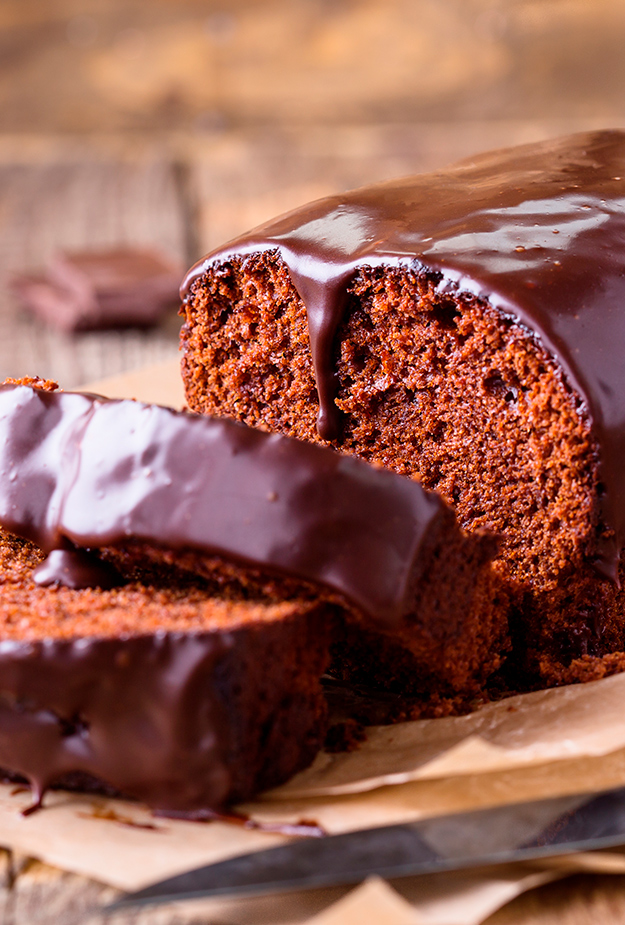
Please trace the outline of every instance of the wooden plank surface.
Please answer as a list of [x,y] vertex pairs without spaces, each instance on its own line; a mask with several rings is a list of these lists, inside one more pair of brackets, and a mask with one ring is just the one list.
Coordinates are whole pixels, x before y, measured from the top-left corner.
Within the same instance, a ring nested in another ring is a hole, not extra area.
[[38,375],[58,380],[65,388],[176,356],[179,323],[175,313],[153,332],[131,331],[66,335],[26,315],[8,289],[8,281],[12,273],[41,269],[55,250],[65,248],[94,248],[126,243],[154,245],[177,260],[182,268],[189,261],[175,165],[155,149],[131,158],[94,156],[94,151],[73,153],[64,149],[62,160],[55,151],[37,161],[0,163],[0,376]]
[[0,96],[4,131],[121,131],[133,126],[145,131],[196,129],[201,132],[263,124],[361,123],[436,120],[555,118],[596,114],[608,119],[625,115],[625,57],[622,52],[625,35],[625,5],[619,0],[305,0],[221,0],[219,4],[193,0],[4,0],[0,6]]

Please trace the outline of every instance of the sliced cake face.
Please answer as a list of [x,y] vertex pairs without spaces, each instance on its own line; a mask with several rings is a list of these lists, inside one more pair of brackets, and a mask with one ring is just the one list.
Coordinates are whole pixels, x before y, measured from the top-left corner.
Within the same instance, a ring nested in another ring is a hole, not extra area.
[[[594,489],[597,480],[595,453],[589,427],[551,358],[523,329],[476,299],[439,295],[430,275],[400,268],[361,270],[348,289],[348,308],[336,335],[336,406],[342,413],[338,448],[407,475],[415,475],[426,488],[439,491],[456,509],[468,529],[486,528],[504,536],[506,558],[519,581],[558,582],[554,554],[579,565],[594,539],[599,513]],[[318,442],[315,380],[307,341],[305,311],[281,259],[274,252],[233,260],[207,279],[187,308],[191,320],[184,363],[190,403],[205,413],[235,415],[251,426],[266,427]],[[254,292],[259,293],[254,338],[245,338]],[[537,552],[527,554],[528,532],[533,536]],[[277,306],[278,320],[272,318],[272,306]],[[564,548],[552,549],[555,538]]]
[[43,556],[31,543],[0,532],[0,564],[3,580],[0,590],[0,769],[26,778],[38,798],[52,785],[97,787],[141,799],[157,809],[188,814],[222,807],[284,780],[310,762],[323,742],[327,709],[319,681],[327,662],[332,609],[314,602],[223,598],[200,580],[171,582],[161,587],[135,581],[111,590],[38,587],[32,575]]
[[615,583],[625,531],[625,489],[621,463],[625,433],[625,195],[625,133],[603,131],[481,156],[445,171],[367,188],[309,205],[256,230],[209,256],[191,271],[186,282],[183,374],[191,409],[231,416],[252,425],[323,442],[413,476],[444,494],[468,529],[488,528],[502,535],[500,567],[518,591],[517,650],[530,649],[533,667],[553,679],[575,657],[592,657],[624,646],[624,603]]

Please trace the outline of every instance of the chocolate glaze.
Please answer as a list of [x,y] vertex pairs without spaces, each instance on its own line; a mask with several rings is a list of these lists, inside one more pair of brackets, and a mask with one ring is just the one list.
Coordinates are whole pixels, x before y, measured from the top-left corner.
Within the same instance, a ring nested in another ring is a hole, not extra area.
[[[112,401],[85,394],[49,392],[27,386],[0,386],[0,523],[6,530],[31,540],[48,552],[73,545],[86,549],[120,545],[132,538],[170,549],[192,549],[329,587],[379,624],[395,624],[414,607],[414,590],[431,552],[453,526],[452,514],[438,497],[426,494],[416,482],[324,448],[248,428],[238,424],[130,401]],[[64,555],[63,566],[71,569],[68,581],[57,568],[54,578],[80,587],[80,570]]]
[[208,255],[189,271],[180,293],[186,299],[195,281],[213,264],[257,251],[278,250],[308,311],[312,356],[320,402],[320,435],[331,438],[338,427],[331,341],[342,316],[347,285],[361,266],[401,266],[438,272],[440,292],[467,292],[482,298],[526,327],[556,359],[590,418],[599,449],[602,517],[614,536],[603,543],[599,567],[614,579],[625,535],[625,207],[625,131],[599,131],[483,154],[441,171],[376,185],[315,202],[258,228]]
[[33,579],[35,583],[42,586],[59,585],[74,588],[98,587],[104,589],[110,589],[123,583],[123,578],[111,564],[83,550],[77,549],[53,549],[46,558],[33,572]]
[[206,696],[218,661],[233,644],[229,635],[164,634],[123,639],[42,640],[30,643],[0,640],[0,764],[28,778],[37,803],[47,788],[69,774],[82,771],[114,785],[120,792],[140,798],[152,806],[184,810],[201,805],[220,806],[231,791],[231,777],[225,762],[223,732],[227,723],[217,697]]

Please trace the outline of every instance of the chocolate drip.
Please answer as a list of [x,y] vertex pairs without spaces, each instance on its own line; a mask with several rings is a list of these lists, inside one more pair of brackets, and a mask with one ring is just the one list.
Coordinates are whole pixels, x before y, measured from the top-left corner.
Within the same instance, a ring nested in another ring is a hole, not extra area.
[[309,312],[322,430],[332,417],[330,406],[334,392],[331,337],[341,321],[348,283],[359,266],[405,266],[439,273],[439,291],[466,292],[484,299],[528,329],[559,362],[570,385],[579,396],[591,420],[599,449],[599,472],[605,491],[601,499],[602,517],[610,534],[602,539],[599,568],[614,578],[625,537],[625,156],[625,134],[622,130],[584,133],[557,140],[483,154],[442,171],[369,187],[317,201],[252,231],[209,255],[190,269],[181,289],[183,298],[211,264],[263,250],[278,250]]
[[123,579],[113,566],[84,550],[74,549],[55,549],[50,552],[46,558],[33,572],[33,580],[40,586],[61,585],[76,589],[95,587],[103,589],[110,589],[123,583]]
[[[24,386],[0,386],[0,523],[6,530],[31,540],[48,552],[75,546],[86,550],[122,545],[131,538],[169,549],[190,549],[325,586],[349,601],[374,622],[393,625],[414,608],[414,590],[433,550],[453,527],[453,515],[438,497],[426,494],[416,482],[321,447],[247,428],[239,424],[128,401],[112,401],[78,393],[49,392]],[[55,554],[39,572],[59,580],[69,557]],[[97,585],[104,579],[101,574],[91,577]],[[70,563],[73,574],[79,561],[75,558]]]
[[338,440],[341,432],[341,413],[334,401],[339,388],[333,360],[333,351],[336,333],[344,312],[348,285],[355,271],[351,268],[342,269],[335,275],[330,275],[328,279],[321,281],[307,274],[305,259],[291,252],[288,262],[291,278],[306,308],[311,354],[319,401],[319,410],[317,422],[318,433],[325,441]]

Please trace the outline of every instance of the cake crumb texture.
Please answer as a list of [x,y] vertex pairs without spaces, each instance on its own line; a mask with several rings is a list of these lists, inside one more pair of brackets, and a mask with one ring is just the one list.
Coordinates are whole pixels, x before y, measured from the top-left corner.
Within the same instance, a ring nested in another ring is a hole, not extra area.
[[[511,621],[513,652],[508,664],[547,685],[587,679],[590,665],[598,665],[605,655],[625,648],[623,591],[597,573],[593,561],[599,542],[608,530],[600,520],[597,448],[580,399],[569,387],[559,366],[527,329],[476,297],[456,289],[439,293],[439,274],[392,266],[374,268],[363,266],[349,285],[344,318],[335,338],[334,361],[338,385],[336,403],[343,413],[342,434],[335,447],[419,480],[425,488],[438,491],[454,508],[468,531],[490,530],[500,537],[501,551],[494,564],[513,598]],[[234,418],[252,426],[322,443],[316,428],[318,401],[310,352],[306,310],[277,251],[263,251],[218,262],[194,283],[185,307],[183,376],[190,409]]]

